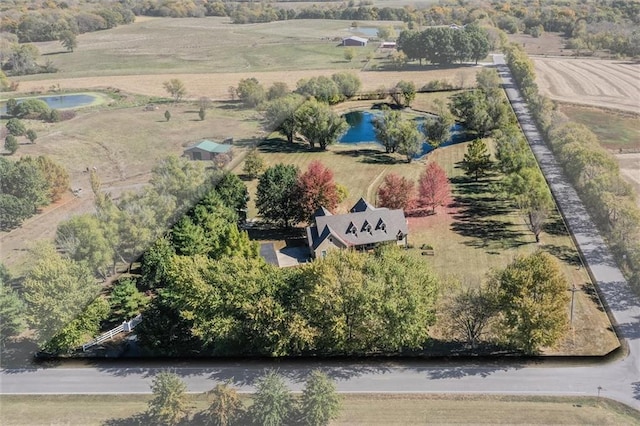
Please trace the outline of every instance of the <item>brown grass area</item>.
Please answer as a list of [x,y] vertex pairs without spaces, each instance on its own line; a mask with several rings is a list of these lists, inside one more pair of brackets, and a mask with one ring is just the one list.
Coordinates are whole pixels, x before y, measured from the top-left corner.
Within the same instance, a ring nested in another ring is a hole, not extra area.
[[640,114],[640,63],[606,60],[582,59],[544,58],[534,58],[537,81],[541,93],[555,100],[577,104],[598,106],[632,112]]
[[[93,211],[93,197],[86,169],[95,167],[104,190],[116,197],[124,190],[139,190],[149,179],[151,170],[161,158],[171,155],[181,155],[185,146],[204,138],[218,140],[233,136],[238,146],[235,151],[241,152],[243,143],[251,143],[262,134],[256,113],[252,111],[226,109],[228,105],[214,104],[204,121],[199,120],[196,107],[186,104],[168,105],[154,111],[144,111],[143,107],[112,109],[102,107],[91,111],[80,111],[77,117],[68,121],[50,124],[31,122],[38,134],[36,144],[22,144],[15,156],[46,155],[63,165],[70,174],[72,189],[82,188],[79,198],[75,198],[70,194],[54,205],[44,209],[42,213],[26,221],[20,228],[0,233],[0,242],[3,247],[3,262],[18,274],[25,259],[26,249],[30,242],[45,238],[53,238],[58,224],[76,214]],[[173,115],[167,123],[163,115],[166,109]]]
[[562,33],[544,32],[540,37],[536,38],[524,33],[510,34],[508,36],[509,41],[521,45],[528,55],[540,55],[563,56],[572,56],[575,52],[570,49],[565,49],[565,40]]
[[[328,76],[339,71],[335,69],[316,69],[314,70],[294,70],[285,72],[275,71],[195,74],[170,74],[98,77],[52,78],[34,81],[21,81],[18,93],[42,92],[47,90],[51,86],[59,84],[61,89],[70,91],[90,89],[95,90],[113,87],[125,92],[151,96],[168,97],[167,93],[162,84],[171,78],[178,78],[184,82],[188,92],[187,98],[196,99],[202,96],[206,96],[217,100],[229,100],[229,86],[236,86],[241,79],[254,77],[267,87],[276,82],[284,82],[291,88],[296,88],[296,82],[301,79],[317,76]],[[432,80],[445,80],[453,82],[452,70],[442,69],[434,69],[421,71],[348,71],[357,75],[362,80],[362,91],[372,91],[382,87],[391,87],[401,80],[412,81],[420,87]],[[472,83],[479,68],[471,67],[461,67],[455,70],[456,78],[463,78],[467,85]]]
[[[455,395],[437,394],[345,394],[339,418],[329,424],[336,425],[396,425],[419,424],[505,424],[550,425],[635,425],[640,421],[640,413],[622,404],[607,399],[559,397]],[[127,424],[122,421],[145,411],[150,395],[85,395],[13,396],[2,395],[1,399],[3,424],[15,426],[31,426],[47,424],[84,425],[100,425],[110,421],[116,424]],[[203,394],[189,395],[188,409],[191,415],[208,407],[207,397]],[[243,396],[246,403],[249,396]]]

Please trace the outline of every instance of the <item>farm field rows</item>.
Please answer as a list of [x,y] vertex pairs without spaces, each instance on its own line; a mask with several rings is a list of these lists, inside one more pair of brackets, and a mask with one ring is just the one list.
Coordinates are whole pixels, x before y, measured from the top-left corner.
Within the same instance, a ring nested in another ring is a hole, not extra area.
[[534,57],[534,61],[538,84],[541,93],[554,100],[565,102],[640,113],[640,63],[621,61],[585,59],[567,59]]

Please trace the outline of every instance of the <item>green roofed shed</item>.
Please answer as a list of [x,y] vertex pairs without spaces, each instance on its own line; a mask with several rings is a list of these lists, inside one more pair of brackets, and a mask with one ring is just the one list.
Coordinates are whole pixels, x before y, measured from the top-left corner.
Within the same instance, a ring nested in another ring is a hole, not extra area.
[[203,140],[198,143],[184,150],[184,155],[192,160],[213,160],[217,156],[221,154],[231,154],[232,146],[227,144],[222,144],[207,140]]

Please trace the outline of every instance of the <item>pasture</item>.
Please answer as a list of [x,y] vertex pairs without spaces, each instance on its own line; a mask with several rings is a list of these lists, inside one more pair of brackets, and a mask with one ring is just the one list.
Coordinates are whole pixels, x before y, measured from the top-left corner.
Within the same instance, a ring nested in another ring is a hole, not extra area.
[[590,107],[574,105],[568,105],[560,103],[558,107],[559,111],[566,115],[570,120],[584,125],[597,135],[602,146],[613,151],[621,151],[640,152],[640,116],[635,114],[617,113],[613,111],[604,111],[596,107]]
[[[368,91],[391,86],[401,79],[414,81],[419,87],[434,79],[452,82],[465,81],[468,86],[473,83],[478,67],[468,66],[456,66],[447,68],[429,67],[408,71],[362,71],[370,54],[376,63],[386,60],[387,52],[377,52],[378,43],[370,43],[367,47],[355,48],[356,56],[351,62],[344,59],[344,48],[338,46],[340,38],[354,34],[348,30],[351,22],[330,20],[298,20],[233,26],[227,18],[150,18],[112,29],[78,36],[78,48],[72,53],[63,52],[59,42],[36,43],[42,54],[59,69],[59,73],[18,77],[20,93],[43,92],[55,85],[65,90],[114,87],[126,92],[152,96],[166,96],[162,83],[170,78],[178,78],[184,81],[190,99],[206,96],[215,99],[229,99],[229,86],[236,86],[240,79],[254,77],[267,86],[276,81],[286,82],[293,89],[298,79],[344,71],[355,72],[363,82],[363,90]],[[362,25],[385,26],[395,22],[362,23]]]
[[[339,417],[330,425],[378,425],[433,424],[497,424],[612,425],[621,426],[637,424],[640,419],[638,412],[622,404],[602,398],[588,397],[551,397],[482,395],[416,394],[344,394],[342,401],[342,407]],[[145,412],[150,395],[32,395],[26,396],[14,395],[1,397],[3,420],[14,426],[31,426],[45,424],[81,425],[85,426],[109,424],[116,425],[133,424],[133,416]],[[194,394],[188,396],[188,410],[192,413],[205,409],[209,404],[207,394]],[[245,403],[249,400],[248,396],[242,395]]]

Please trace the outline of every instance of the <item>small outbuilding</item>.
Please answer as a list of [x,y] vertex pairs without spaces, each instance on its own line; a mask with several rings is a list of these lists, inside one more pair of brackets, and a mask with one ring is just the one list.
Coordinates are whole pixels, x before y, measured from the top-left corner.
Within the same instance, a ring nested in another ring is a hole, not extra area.
[[360,37],[354,36],[349,36],[351,37],[343,38],[342,41],[342,46],[366,46],[368,42],[368,39]]
[[221,144],[208,140],[201,140],[199,143],[184,150],[183,155],[184,156],[192,160],[214,160],[217,156],[222,154],[231,155],[232,146],[227,144]]
[[397,43],[393,41],[383,41],[380,46],[381,48],[390,49],[394,49],[397,47]]

